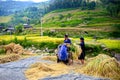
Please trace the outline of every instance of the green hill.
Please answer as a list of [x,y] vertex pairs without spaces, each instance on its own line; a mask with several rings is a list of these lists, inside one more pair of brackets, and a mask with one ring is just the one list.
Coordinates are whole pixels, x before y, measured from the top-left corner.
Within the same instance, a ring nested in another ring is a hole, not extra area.
[[93,27],[102,28],[109,27],[115,24],[119,24],[120,22],[120,18],[115,18],[108,16],[107,12],[102,10],[88,10],[72,9],[63,9],[59,10],[56,10],[49,13],[44,16],[43,21],[43,26],[46,27],[56,27],[54,28],[63,27],[79,27],[77,28],[86,27]]
[[[48,3],[49,2],[44,2],[36,3],[28,1],[22,2],[24,1],[0,1],[0,23],[3,23],[10,24],[8,23],[16,25],[23,23],[21,24],[27,23],[34,24],[39,23],[39,17],[40,17],[44,14],[45,14],[44,8],[47,7]],[[12,15],[12,19],[11,20],[10,15]]]
[[[53,34],[54,37],[55,35],[59,37],[60,37],[67,33],[67,34],[71,34],[69,35],[77,37],[79,36],[83,36],[92,37],[96,35],[97,36],[100,38],[116,37],[120,37],[118,34],[120,34],[120,16],[116,18],[112,17],[109,16],[107,12],[107,11],[101,9],[89,10],[81,10],[77,8],[75,9],[63,9],[55,10],[45,15],[42,19],[43,19],[42,22],[43,25],[41,26],[45,29],[50,29],[48,30],[54,29],[58,32],[57,34]],[[45,31],[44,34],[49,35],[49,32],[47,31]],[[36,27],[40,27],[40,24],[36,25],[34,26]]]

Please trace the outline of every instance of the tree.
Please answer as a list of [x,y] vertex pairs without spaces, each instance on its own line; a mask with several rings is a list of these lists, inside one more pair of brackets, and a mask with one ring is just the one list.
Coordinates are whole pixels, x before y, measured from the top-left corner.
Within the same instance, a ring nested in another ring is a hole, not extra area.
[[120,11],[120,9],[118,5],[110,4],[109,4],[106,9],[107,9],[108,12],[111,17],[117,17]]
[[80,9],[84,10],[87,9],[87,2],[85,1],[83,1],[81,5],[82,5],[82,8]]
[[99,0],[104,4],[102,5],[107,5],[105,6],[106,8],[106,9],[111,17],[117,17],[120,11],[120,0]]
[[16,33],[19,33],[23,31],[23,26],[24,25],[20,24],[16,26],[15,27]]
[[88,9],[90,10],[94,10],[96,6],[96,4],[93,0],[92,2],[88,3]]

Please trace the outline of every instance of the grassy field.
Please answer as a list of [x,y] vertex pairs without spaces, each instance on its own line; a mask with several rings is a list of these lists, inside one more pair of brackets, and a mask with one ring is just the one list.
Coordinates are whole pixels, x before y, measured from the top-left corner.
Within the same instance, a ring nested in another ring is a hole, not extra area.
[[10,21],[12,17],[13,16],[0,16],[0,23],[6,23]]
[[20,36],[16,36],[12,35],[13,36],[6,35],[0,36],[0,41],[5,40],[5,41],[9,41],[14,39],[17,38],[19,40],[25,40],[23,39],[27,38],[27,40],[31,40],[37,42],[58,42],[58,43],[64,39],[62,38],[54,38],[46,36],[40,37],[42,36],[37,36],[33,34],[33,35]]
[[36,48],[42,49],[49,48],[49,49],[53,49],[57,48],[58,45],[62,43],[63,39],[64,38],[54,38],[46,36],[40,37],[41,36],[32,35],[20,36],[16,36],[12,35],[14,36],[4,35],[5,36],[0,36],[0,45],[3,45],[11,43],[11,42],[22,45],[24,48],[28,47],[32,47],[33,44]]
[[106,47],[114,50],[118,50],[120,53],[120,40],[111,40],[107,39],[103,39],[98,41],[102,43],[105,45],[106,45]]
[[[57,38],[53,37],[43,36],[42,37],[34,34],[32,35],[18,36],[13,36],[15,35],[11,36],[7,35],[0,36],[0,42],[1,46],[3,44],[7,44],[11,42],[18,43],[24,46],[25,47],[31,47],[33,45],[39,48],[47,48],[45,47],[50,48],[57,48],[58,45],[62,43],[63,43],[64,38]],[[90,48],[90,46],[93,47],[91,46],[95,47],[96,46],[97,48],[97,45],[102,45],[102,44],[106,45],[106,47],[112,50],[114,50],[118,52],[120,52],[120,40],[116,40],[104,39],[100,39],[96,41],[92,38],[90,37],[85,37],[85,42]],[[79,43],[79,38],[71,38],[72,42],[75,43]]]

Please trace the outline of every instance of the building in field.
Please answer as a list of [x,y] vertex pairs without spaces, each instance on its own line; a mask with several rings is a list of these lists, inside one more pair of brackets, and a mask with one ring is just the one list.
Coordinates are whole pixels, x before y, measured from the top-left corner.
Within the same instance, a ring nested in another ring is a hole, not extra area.
[[2,26],[0,26],[0,31],[2,31],[4,27]]
[[24,28],[25,29],[29,29],[34,28],[28,24],[23,24]]
[[4,32],[8,32],[13,33],[15,32],[15,27],[13,26],[8,26],[4,31]]

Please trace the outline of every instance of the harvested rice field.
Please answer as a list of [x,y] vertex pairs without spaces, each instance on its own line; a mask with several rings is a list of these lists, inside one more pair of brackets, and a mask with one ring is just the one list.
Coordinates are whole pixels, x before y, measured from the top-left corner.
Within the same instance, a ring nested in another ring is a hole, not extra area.
[[109,78],[113,80],[120,80],[120,63],[114,58],[110,58],[112,57],[103,54],[99,54],[99,55],[89,60],[87,64],[83,67],[80,69],[79,68],[75,70],[76,72],[85,74],[98,77],[102,77]]
[[53,76],[51,77],[55,76],[58,76],[64,74],[68,74],[70,69],[69,67],[63,64],[56,64],[58,63],[54,64],[56,63],[50,64],[40,63],[37,63],[33,64],[28,70],[27,69],[25,73],[28,79],[31,80],[37,80],[41,78],[45,78],[47,76]]
[[41,59],[46,60],[52,61],[56,62],[57,61],[57,57],[55,56],[45,56]]
[[0,64],[10,62],[15,61],[20,59],[20,55],[14,54],[10,54],[12,55],[6,55],[0,56]]
[[[120,80],[120,65],[117,61],[116,59],[110,57],[110,56],[103,54],[101,54],[97,56],[88,60],[87,59],[84,65],[78,64],[76,60],[74,62],[72,65],[67,65],[60,63],[58,64],[54,62],[52,63],[36,63],[30,66],[30,68],[25,71],[25,74],[28,79],[29,80],[36,80],[46,78],[47,76],[51,77],[55,77],[58,76],[73,73],[71,72],[78,74],[82,74],[90,76],[93,76],[97,78],[109,79],[114,80]],[[56,61],[55,60],[55,56],[47,56],[45,57],[41,58],[44,60]]]

